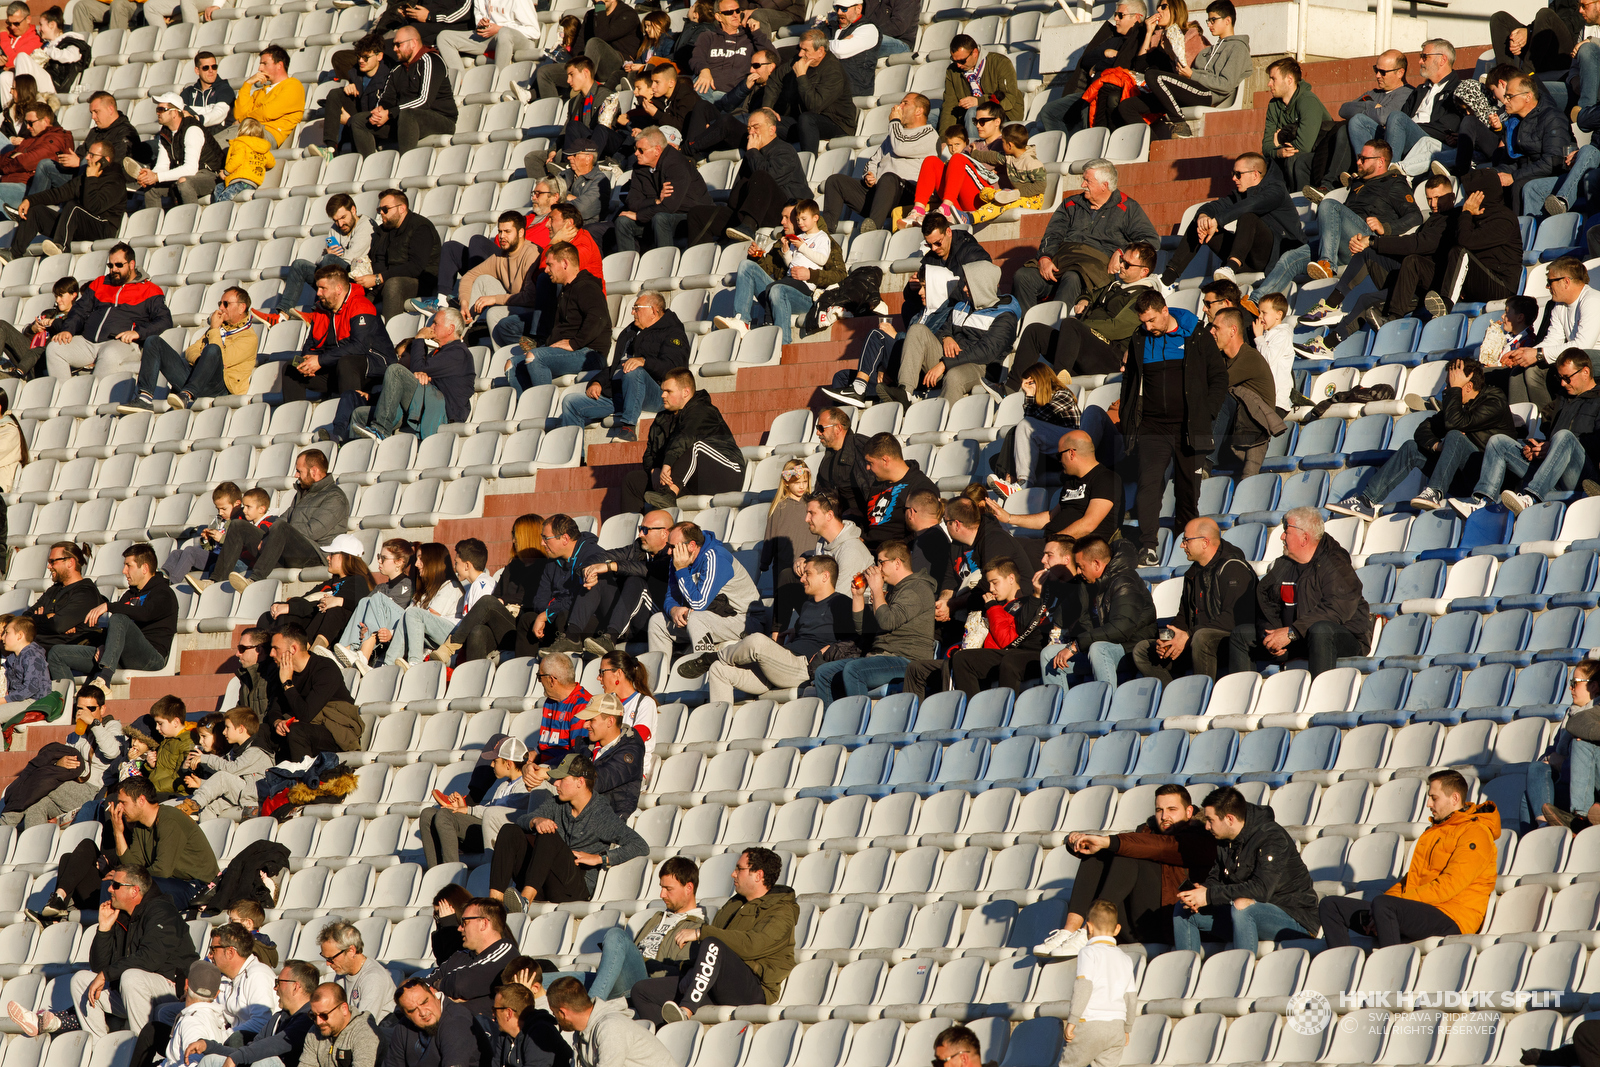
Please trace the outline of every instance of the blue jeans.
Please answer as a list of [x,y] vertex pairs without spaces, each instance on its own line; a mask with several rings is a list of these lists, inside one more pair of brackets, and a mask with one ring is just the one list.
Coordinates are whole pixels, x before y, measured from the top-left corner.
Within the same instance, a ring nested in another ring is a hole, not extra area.
[[519,360],[513,355],[513,365],[507,377],[517,396],[530,387],[552,383],[555,376],[580,373],[591,350],[584,348],[570,351],[564,348],[543,347],[535,349],[525,360]]
[[875,58],[884,58],[890,55],[909,52],[913,49],[900,39],[880,34],[880,42],[875,53]]
[[1350,259],[1349,238],[1358,234],[1371,235],[1372,231],[1364,219],[1338,201],[1325,199],[1318,205],[1318,216],[1320,231],[1320,257],[1329,261],[1336,269],[1346,263]]
[[726,92],[713,89],[709,91],[697,94],[704,100],[710,103],[715,103],[725,96]]
[[[1574,65],[1577,69],[1577,84],[1573,86],[1573,76],[1569,73],[1568,79],[1569,105],[1581,108],[1589,107],[1600,101],[1600,46],[1593,47],[1579,47],[1574,58]],[[1575,92],[1577,97],[1575,102],[1571,101],[1569,96]],[[1591,45],[1595,42],[1585,41],[1584,45]]]
[[1124,647],[1116,642],[1093,642],[1087,650],[1080,649],[1066,669],[1055,668],[1051,661],[1067,646],[1059,643],[1048,645],[1040,655],[1041,670],[1044,682],[1068,688],[1076,681],[1092,680],[1106,682],[1113,690],[1117,684],[1119,665],[1125,654]]
[[369,426],[387,436],[399,431],[418,389],[437,388],[422,385],[410,369],[396,362],[386,369],[376,405],[359,407],[353,414],[352,424]]
[[1041,130],[1069,133],[1073,132],[1067,122],[1067,117],[1072,107],[1082,99],[1082,93],[1066,93],[1061,97],[1045,105],[1038,114],[1038,121]]
[[1569,799],[1572,809],[1583,815],[1595,801],[1595,791],[1600,782],[1600,745],[1574,738],[1569,751],[1567,774],[1569,785]]
[[1525,789],[1519,812],[1520,822],[1524,832],[1537,826],[1535,819],[1540,816],[1546,804],[1554,805],[1556,801],[1554,774],[1550,765],[1542,760],[1537,760],[1525,765]]
[[[1427,170],[1433,154],[1442,148],[1441,142],[1429,135],[1408,116],[1398,111],[1391,111],[1384,117],[1381,136],[1391,147],[1393,160],[1399,163],[1408,175],[1417,176]],[[1379,136],[1379,123],[1369,116],[1359,115],[1349,119],[1348,130],[1352,145],[1357,153],[1366,142]]]
[[1595,178],[1600,175],[1600,149],[1591,144],[1580,147],[1571,167],[1566,174],[1530,180],[1524,186],[1523,213],[1537,217],[1544,216],[1544,200],[1553,193],[1562,197],[1573,210],[1580,204],[1588,205],[1593,199],[1592,195]]
[[778,284],[754,261],[748,260],[741,264],[736,277],[734,304],[735,312],[753,326],[765,321],[759,296],[766,295],[772,318],[779,328],[782,342],[786,344],[792,341],[791,319],[794,314],[807,312],[814,302],[807,294],[787,284]]
[[218,202],[230,201],[240,194],[247,191],[253,191],[259,188],[257,183],[246,180],[237,180],[213,191],[212,196],[213,203]]
[[[1568,430],[1559,430],[1546,442],[1538,463],[1538,469],[1522,490],[1537,500],[1543,500],[1554,488],[1573,489],[1578,485],[1586,460],[1581,441]],[[1520,477],[1525,476],[1533,465],[1522,453],[1522,443],[1505,435],[1494,435],[1485,447],[1482,473],[1474,491],[1475,495],[1490,498],[1497,497],[1508,470]]]
[[[604,1000],[626,995],[635,983],[648,977],[645,961],[629,933],[628,927],[624,925],[606,929],[602,941],[601,959],[589,987],[590,997]],[[659,916],[653,916],[654,921],[659,922]]]
[[522,336],[531,336],[535,328],[536,309],[530,308],[514,308],[506,307],[507,314],[496,323],[491,331],[491,339],[496,347],[505,347],[517,344]]
[[[1360,495],[1372,505],[1380,505],[1412,470],[1424,468],[1428,456],[1414,440],[1407,440],[1385,463],[1371,479]],[[1470,456],[1479,451],[1469,438],[1460,431],[1451,430],[1442,443],[1436,465],[1427,487],[1447,495],[1451,482]]]
[[[660,385],[642,366],[633,371],[613,377],[613,392],[620,390],[622,405],[614,424],[636,427],[644,410],[659,411]],[[602,420],[616,411],[615,399],[611,397],[589,398],[585,392],[574,391],[563,399],[560,426],[583,426]]]
[[394,640],[390,647],[390,662],[401,657],[408,657],[420,661],[430,643],[436,646],[446,640],[453,631],[458,620],[451,616],[440,616],[422,607],[410,607],[405,611],[400,628],[395,630]]
[[[873,655],[861,658],[828,662],[818,667],[813,678],[816,693],[826,702],[845,696],[865,695],[878,686],[904,677],[908,659],[896,656]],[[834,683],[842,681],[842,690]]]
[[[1191,915],[1181,904],[1174,906],[1174,948],[1202,952],[1202,940],[1222,941],[1232,948],[1246,948],[1255,953],[1259,940],[1277,941],[1284,937],[1307,932],[1282,909],[1270,903],[1259,902],[1243,909],[1236,908],[1231,902],[1210,905]],[[1210,938],[1201,938],[1206,933],[1215,934]]]
[[34,194],[65,185],[79,172],[76,168],[64,171],[59,167],[53,159],[45,159],[37,165],[33,179],[28,183],[27,190],[29,194]]
[[365,624],[367,634],[374,634],[381,629],[397,630],[405,611],[395,601],[380,592],[361,598],[337,643],[357,650],[363,639],[361,625]]
[[180,910],[186,907],[205,885],[201,882],[171,877],[153,879],[155,883],[172,901]]
[[625,216],[618,216],[615,221],[614,231],[619,251],[639,251],[641,238],[648,227],[654,242],[652,247],[668,247],[673,245],[676,227],[687,220],[687,213],[658,212],[647,222],[643,223]]
[[285,271],[283,278],[283,287],[279,297],[278,307],[282,311],[299,308],[303,290],[313,284],[315,271],[322,266],[337,266],[349,270],[349,263],[343,259],[332,255],[325,255],[315,263],[305,259],[295,259]]

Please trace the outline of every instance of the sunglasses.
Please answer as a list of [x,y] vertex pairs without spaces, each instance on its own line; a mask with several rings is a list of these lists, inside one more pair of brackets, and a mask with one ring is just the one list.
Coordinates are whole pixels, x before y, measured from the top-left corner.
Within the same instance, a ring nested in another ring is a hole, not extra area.
[[1382,75],[1398,72],[1402,68],[1385,68],[1375,65],[1371,68],[1375,74]]
[[214,64],[202,65],[197,68],[201,71],[215,71],[219,69],[218,64],[212,63]]

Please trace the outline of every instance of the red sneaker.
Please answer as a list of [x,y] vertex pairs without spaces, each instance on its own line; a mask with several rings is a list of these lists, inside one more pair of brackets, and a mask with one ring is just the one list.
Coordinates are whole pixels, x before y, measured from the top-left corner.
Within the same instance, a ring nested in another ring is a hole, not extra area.
[[256,317],[270,326],[275,326],[280,322],[282,317],[279,313],[266,311],[259,308],[252,308],[252,314]]

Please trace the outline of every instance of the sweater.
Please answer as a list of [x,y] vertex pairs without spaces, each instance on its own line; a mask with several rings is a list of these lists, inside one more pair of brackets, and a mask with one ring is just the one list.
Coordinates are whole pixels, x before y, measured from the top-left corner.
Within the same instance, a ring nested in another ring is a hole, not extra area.
[[374,272],[385,279],[396,278],[417,278],[420,296],[435,295],[441,243],[433,222],[416,212],[409,212],[397,227],[381,226],[373,237],[371,251]]
[[700,34],[695,42],[691,64],[694,75],[710,70],[715,90],[725,92],[748,75],[753,54],[758,49],[772,50],[774,46],[765,33],[742,25],[732,34],[725,32],[714,23],[712,28]]
[[855,631],[873,638],[870,655],[898,656],[910,660],[928,659],[934,649],[935,635],[934,608],[936,596],[935,580],[930,574],[915,572],[896,584],[884,586],[884,603],[870,605],[870,611],[852,611]]
[[608,349],[611,327],[610,316],[603,289],[598,278],[585,271],[580,271],[572,281],[562,286],[556,304],[555,324],[548,343],[567,341],[575,352],[587,348],[596,365]]
[[587,1024],[574,1042],[574,1067],[674,1067],[678,1061],[656,1035],[636,1022],[624,998],[595,1002]]
[[908,182],[917,182],[923,161],[928,157],[937,155],[940,131],[930,123],[911,128],[897,120],[891,120],[888,133],[876,148],[866,154],[866,173],[870,175],[893,174]]
[[241,122],[246,118],[254,118],[261,122],[279,146],[289,142],[295,128],[304,117],[306,98],[304,85],[296,77],[286,77],[274,85],[266,86],[256,83],[246,85],[235,100],[233,111],[235,122]]
[[266,171],[276,167],[276,161],[269,144],[264,138],[238,135],[229,144],[222,177],[223,185],[242,180],[260,186],[264,179]]
[[174,807],[163,805],[158,808],[157,820],[152,828],[128,821],[125,831],[128,848],[119,858],[121,863],[147,867],[152,878],[173,878],[204,882],[213,881],[219,872],[219,866],[209,841],[195,821]]
[[462,274],[458,292],[459,304],[462,309],[470,309],[473,303],[473,288],[478,278],[487,277],[499,283],[510,297],[507,303],[511,306],[532,306],[534,285],[538,277],[540,252],[537,246],[525,240],[514,251],[508,252],[502,249]]
[[[324,1038],[313,1026],[306,1035],[297,1067],[376,1067],[383,1044],[371,1015],[363,1011],[354,1013],[344,1029],[333,1038]],[[346,1058],[338,1053],[348,1053]]]
[[169,652],[176,627],[179,608],[177,598],[166,575],[158,571],[140,588],[129,587],[108,609],[109,613],[125,616],[138,625],[142,634],[155,651],[165,657]]

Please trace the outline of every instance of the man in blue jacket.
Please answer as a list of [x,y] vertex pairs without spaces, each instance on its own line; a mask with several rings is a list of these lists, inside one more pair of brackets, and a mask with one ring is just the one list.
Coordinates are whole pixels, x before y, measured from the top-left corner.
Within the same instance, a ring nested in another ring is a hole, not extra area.
[[599,545],[596,535],[582,531],[570,516],[558,513],[546,520],[543,533],[545,551],[554,562],[542,571],[532,604],[545,606],[533,622],[533,636],[544,644],[547,652],[577,652],[582,650],[582,633],[575,640],[567,631],[577,598],[584,593],[585,567],[606,560],[607,554]]
[[744,634],[749,606],[760,598],[753,578],[725,544],[693,523],[680,521],[667,535],[672,558],[673,570],[662,611],[651,617],[648,628],[649,651],[671,655],[675,641],[685,639],[696,652],[713,651],[722,643],[740,640]]
[[74,369],[96,369],[101,375],[120,370],[137,371],[143,342],[174,326],[162,290],[138,270],[134,251],[127,243],[119,242],[108,253],[106,274],[85,285],[72,309],[52,322],[45,357],[49,375],[60,380],[70,377]]
[[[475,379],[475,362],[462,338],[465,328],[461,313],[447,306],[435,312],[431,326],[423,327],[409,344],[401,361],[387,366],[375,405],[356,408],[352,417],[352,432],[379,441],[402,429],[428,438],[441,424],[465,422],[469,414]],[[437,344],[431,351],[427,343],[431,340]]]

